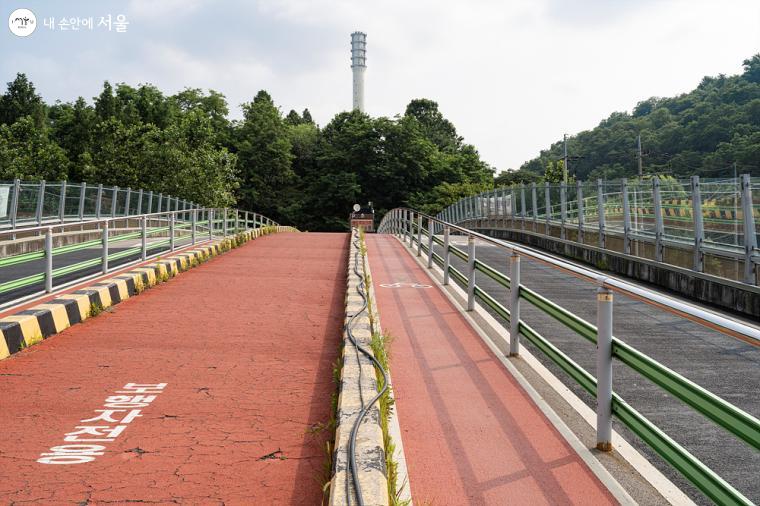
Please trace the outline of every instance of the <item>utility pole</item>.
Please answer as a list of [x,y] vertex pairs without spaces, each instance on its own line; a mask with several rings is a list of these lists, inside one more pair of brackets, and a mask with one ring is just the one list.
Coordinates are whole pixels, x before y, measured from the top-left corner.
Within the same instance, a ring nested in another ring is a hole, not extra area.
[[642,158],[641,137],[640,132],[637,137],[638,157],[638,175],[640,179],[643,175]]
[[569,175],[568,166],[568,162],[567,139],[567,134],[564,134],[564,150],[563,173],[563,180],[566,185],[568,182],[568,173]]

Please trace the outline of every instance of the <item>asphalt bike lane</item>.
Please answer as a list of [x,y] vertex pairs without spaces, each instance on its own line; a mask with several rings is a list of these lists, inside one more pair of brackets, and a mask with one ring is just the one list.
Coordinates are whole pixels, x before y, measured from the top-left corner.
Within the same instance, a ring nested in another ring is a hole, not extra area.
[[0,363],[0,503],[67,504],[92,504],[133,502],[211,504],[320,504],[327,431],[322,429],[330,416],[330,396],[335,389],[331,367],[337,356],[344,313],[348,235],[283,233],[260,238],[152,289]]

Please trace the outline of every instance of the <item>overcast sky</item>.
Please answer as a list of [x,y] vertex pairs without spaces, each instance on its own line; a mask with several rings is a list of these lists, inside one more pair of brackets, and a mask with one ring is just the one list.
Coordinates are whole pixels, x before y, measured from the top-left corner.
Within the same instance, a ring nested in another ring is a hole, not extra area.
[[[17,72],[26,72],[46,101],[70,101],[81,95],[89,100],[100,92],[104,80],[134,84],[150,82],[170,94],[187,87],[212,88],[227,95],[233,119],[240,117],[239,104],[250,100],[260,88],[268,90],[282,110],[309,108],[317,122],[324,125],[338,112],[351,108],[350,32],[358,30],[368,33],[365,97],[367,112],[376,116],[401,114],[411,98],[433,98],[467,142],[474,144],[487,162],[499,169],[516,168],[560,137],[590,128],[614,111],[630,110],[640,100],[653,96],[669,96],[693,89],[704,75],[740,73],[742,60],[760,51],[760,2],[756,0],[492,0],[248,0],[12,1],[2,0],[5,19],[16,8],[29,8],[36,14],[38,27],[30,37],[18,38],[5,29],[0,40],[0,81],[11,81]],[[71,31],[51,30],[42,23],[47,18],[94,18],[95,25],[106,15],[124,14],[130,23],[125,34],[99,28]]]

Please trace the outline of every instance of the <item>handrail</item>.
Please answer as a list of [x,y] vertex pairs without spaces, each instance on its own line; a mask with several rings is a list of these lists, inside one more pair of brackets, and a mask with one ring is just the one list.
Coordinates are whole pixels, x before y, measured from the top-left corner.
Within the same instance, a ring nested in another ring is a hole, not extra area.
[[25,181],[15,179],[11,181],[0,181],[0,201],[6,202],[0,210],[0,229],[25,230],[29,224],[41,225],[56,222],[63,223],[69,220],[80,222],[85,221],[92,221],[108,215],[113,218],[139,215],[148,212],[189,211],[203,207],[195,203],[158,192],[112,186],[105,186],[101,184],[76,183],[65,181]]
[[[639,287],[616,278],[600,274],[588,269],[536,251],[522,246],[485,235],[455,224],[446,222],[435,217],[406,208],[401,207],[394,210],[413,212],[443,227],[447,227],[451,230],[475,237],[479,240],[506,249],[509,253],[513,251],[522,256],[528,257],[567,273],[594,283],[630,297],[660,308],[666,308],[705,326],[733,337],[748,338],[757,341],[760,345],[760,329],[729,319],[717,314],[660,294],[654,291]],[[456,254],[467,255],[462,251],[457,249]]]
[[[82,271],[82,276],[91,275],[93,268],[100,266],[103,273],[109,272],[109,261],[123,260],[136,255],[141,261],[167,250],[174,251],[178,240],[193,244],[202,239],[198,237],[199,233],[206,235],[209,240],[220,234],[224,236],[257,227],[278,226],[276,222],[257,213],[224,208],[195,208],[127,216],[109,217],[78,222],[60,223],[20,229],[0,231],[0,238],[10,236],[10,240],[5,240],[5,247],[13,248],[15,242],[44,241],[39,250],[10,255],[0,259],[0,295],[45,282],[44,292],[52,292],[55,279]],[[89,249],[101,249],[100,254],[95,258],[78,261],[54,268],[52,260],[56,256]],[[14,272],[5,270],[25,263],[45,259],[44,271],[8,279]],[[110,243],[115,243],[139,239],[139,244],[117,251],[109,251]],[[53,247],[55,238],[63,236],[68,240],[81,234],[86,240]],[[17,300],[5,301],[4,305],[14,304]],[[96,234],[101,236],[95,239],[86,238]]]
[[[654,305],[675,305],[688,318],[730,335],[736,334],[758,340],[759,330],[638,287],[594,273],[588,270],[516,245],[495,239],[407,208],[397,208],[386,214],[377,230],[399,234],[412,247],[416,241],[419,255],[424,250],[429,256],[429,262],[434,262],[443,268],[448,264],[448,274],[464,287],[475,287],[467,296],[479,299],[510,324],[510,355],[521,334],[586,390],[597,398],[597,416],[614,415],[633,431],[710,498],[722,504],[751,504],[748,499],[628,404],[611,390],[611,361],[613,357],[648,379],[755,449],[760,449],[760,420],[694,383],[613,336],[611,332],[611,311],[609,320],[600,319],[599,326],[595,326],[521,284],[513,288],[510,278],[480,260],[470,258],[470,254],[450,244],[449,235],[452,230],[465,234],[473,253],[475,245],[469,241],[475,238],[507,250],[512,255],[528,257],[598,284],[602,294],[613,290],[641,299],[651,298]],[[610,385],[601,391],[594,377],[519,318],[519,305],[510,310],[474,283],[474,274],[476,270],[509,289],[511,294],[517,289],[517,300],[523,299],[592,343],[597,343],[597,365],[599,374],[604,373]],[[421,240],[424,231],[428,241],[443,246],[444,256],[453,254],[468,263],[469,273],[463,274]],[[599,447],[605,450],[610,443],[601,431],[597,437]],[[444,240],[435,237],[431,232],[438,226],[444,227]],[[609,418],[596,427],[612,426]],[[512,263],[514,271],[519,277],[519,263]],[[603,360],[605,346],[598,343],[607,343],[608,356]],[[427,220],[427,228],[422,227],[422,219]],[[600,313],[604,302],[598,302]],[[512,311],[518,311],[513,322]]]
[[540,224],[544,231],[534,230],[529,233],[551,238],[550,228],[559,231],[560,238],[566,240],[568,231],[577,231],[578,235],[573,241],[583,245],[588,244],[580,236],[587,231],[598,235],[599,248],[606,250],[607,236],[623,237],[622,250],[612,249],[608,251],[630,255],[633,241],[651,243],[654,247],[654,257],[657,262],[665,262],[664,246],[682,247],[689,244],[694,253],[690,265],[674,264],[698,272],[705,272],[705,254],[744,262],[742,283],[757,286],[757,267],[760,262],[760,227],[760,197],[756,178],[744,174],[730,179],[710,180],[694,176],[687,180],[660,179],[656,175],[648,181],[622,179],[553,184],[548,183],[501,187],[463,198],[441,211],[436,217],[452,223],[462,223],[474,220],[501,220],[496,226],[519,228],[528,232],[528,226]]

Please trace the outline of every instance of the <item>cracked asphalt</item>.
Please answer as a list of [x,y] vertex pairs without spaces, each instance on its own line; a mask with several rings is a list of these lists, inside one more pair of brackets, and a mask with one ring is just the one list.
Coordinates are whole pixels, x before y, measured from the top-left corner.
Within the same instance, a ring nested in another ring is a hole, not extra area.
[[[348,234],[283,233],[260,238],[131,299],[98,316],[0,362],[0,504],[101,504],[139,502],[155,504],[320,504],[327,431],[319,429],[331,417],[332,365],[338,354],[344,310]],[[72,443],[63,438],[105,406],[106,399],[129,383],[168,384],[113,441]],[[82,464],[49,465],[36,462],[42,453],[65,444],[93,444],[105,446],[104,454]]]

